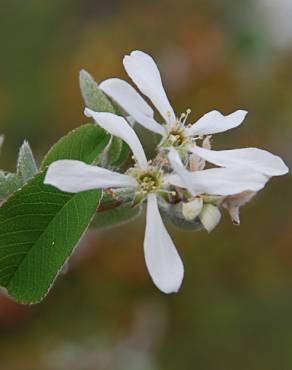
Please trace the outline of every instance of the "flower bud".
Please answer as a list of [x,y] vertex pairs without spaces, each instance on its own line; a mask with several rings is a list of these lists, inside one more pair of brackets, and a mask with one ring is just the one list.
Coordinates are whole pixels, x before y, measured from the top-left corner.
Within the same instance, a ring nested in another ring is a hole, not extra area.
[[182,213],[185,219],[188,221],[194,220],[200,214],[203,207],[203,201],[202,199],[197,197],[193,200],[187,203],[183,203],[182,206]]
[[203,208],[199,217],[200,217],[201,222],[207,231],[210,232],[216,227],[219,222],[221,218],[221,214],[219,208],[211,204],[205,204]]

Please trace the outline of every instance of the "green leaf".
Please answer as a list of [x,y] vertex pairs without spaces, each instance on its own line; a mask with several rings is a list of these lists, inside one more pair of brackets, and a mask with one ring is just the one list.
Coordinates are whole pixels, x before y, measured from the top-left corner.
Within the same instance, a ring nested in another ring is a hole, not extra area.
[[[100,202],[101,190],[95,190],[74,194],[64,193],[53,187],[44,184],[44,171],[29,181],[25,186],[13,194],[0,208],[0,284],[6,287],[10,295],[17,301],[23,303],[37,303],[45,296],[52,285],[56,277],[90,222]],[[58,159],[77,159],[89,164],[94,162],[96,158],[104,149],[108,142],[109,136],[99,127],[90,124],[74,130],[52,147],[43,163],[43,168]]]
[[24,141],[19,151],[19,153],[17,163],[17,175],[22,179],[23,183],[27,182],[30,179],[38,172],[38,169],[31,149],[28,142]]
[[102,152],[108,143],[110,136],[102,129],[96,125],[92,124],[86,124],[72,131],[66,136],[61,139],[50,149],[43,162],[41,168],[43,169],[52,162],[62,159],[70,159],[81,160],[86,163],[93,163]]
[[5,172],[1,170],[0,171],[0,199],[4,199],[11,195],[13,193],[22,186],[22,182],[16,174]]
[[82,96],[84,100],[86,106],[91,109],[98,112],[108,112],[115,113],[115,110],[112,104],[105,94],[98,88],[98,85],[91,75],[85,70],[81,70],[79,76],[80,87]]
[[101,191],[96,190],[74,194],[63,193],[53,187],[43,184],[44,174],[39,174],[5,202],[0,210],[0,284],[6,287],[9,294],[17,301],[23,303],[37,303],[46,295],[59,272],[87,227],[93,216],[99,203]]
[[[85,70],[81,70],[79,76],[80,87],[83,98],[86,106],[91,109],[98,112],[108,112],[113,113],[118,115],[122,115],[121,109],[104,94],[98,87],[98,85],[92,76]],[[107,149],[105,156],[102,161],[103,164],[110,167],[119,167],[128,157],[129,153],[129,149],[127,145],[120,139],[116,137],[113,137],[111,144]]]
[[122,142],[122,146],[121,146],[118,158],[117,158],[112,162],[112,166],[115,167],[120,167],[124,165],[127,161],[129,158],[130,154],[130,150],[128,145],[124,142]]
[[108,150],[107,151],[106,156],[107,154],[107,163],[110,167],[111,166],[119,159],[121,152],[122,148],[122,144],[123,144],[122,140],[118,138],[113,136]]
[[90,227],[101,229],[109,228],[115,226],[119,226],[133,220],[139,216],[143,207],[139,207],[141,206],[132,207],[132,203],[125,203],[115,208],[96,213]]

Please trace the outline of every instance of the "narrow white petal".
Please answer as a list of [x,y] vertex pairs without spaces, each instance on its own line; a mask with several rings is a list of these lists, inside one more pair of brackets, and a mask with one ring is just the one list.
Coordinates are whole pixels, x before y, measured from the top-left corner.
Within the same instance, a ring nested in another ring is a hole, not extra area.
[[135,89],[129,84],[125,81],[117,78],[114,78],[103,81],[98,87],[103,91],[115,101],[119,106],[139,123],[146,128],[152,131],[161,135],[165,134],[163,127],[158,123],[154,119],[154,113],[152,109]]
[[146,156],[140,141],[135,132],[126,121],[124,118],[111,113],[105,112],[95,112],[88,108],[85,108],[84,114],[89,117],[93,117],[96,123],[111,134],[120,138],[128,144],[132,151],[140,167],[144,169],[148,167]]
[[137,183],[135,179],[127,175],[116,173],[100,167],[89,165],[77,160],[60,160],[51,164],[48,169],[43,183],[54,186],[63,191],[75,193],[93,189],[109,188],[114,187],[136,187]]
[[176,150],[171,149],[169,153],[169,158],[171,165],[176,173],[177,176],[173,175],[168,176],[164,181],[171,183],[176,186],[181,186],[186,188],[194,195],[199,193],[203,193],[213,195],[231,195],[239,193],[243,191],[257,191],[263,188],[268,180],[268,177],[260,173],[247,168],[232,169],[226,168],[216,168],[192,172],[186,170]]
[[205,149],[197,146],[189,148],[191,152],[197,154],[202,158],[216,165],[224,167],[233,168],[238,168],[242,167],[251,169],[262,173],[268,176],[275,176],[282,175],[286,174],[289,170],[281,158],[267,151],[256,148],[247,148],[228,150],[217,151]]
[[176,120],[175,114],[170,104],[164,89],[161,78],[160,73],[155,62],[152,57],[145,53],[141,51],[134,51],[129,55],[125,56],[123,62],[125,68],[129,76],[137,86],[141,92],[149,98],[160,113],[167,123],[174,124]]
[[164,225],[159,212],[156,195],[150,194],[147,198],[147,203],[146,226],[144,244],[145,261],[151,277],[154,283],[159,289],[165,293],[172,293],[178,291],[182,283],[184,272],[183,264],[179,255]]
[[189,172],[189,180],[191,183],[191,189],[196,193],[204,193],[212,195],[230,195],[239,193],[243,191],[258,191],[263,188],[268,180],[268,177],[257,172],[247,169],[214,168],[195,172]]
[[181,183],[181,185],[189,190],[191,194],[196,195],[196,191],[194,189],[193,184],[191,180],[190,174],[191,172],[187,170],[186,169],[183,164],[178,153],[174,148],[170,148],[168,156],[171,166],[177,175],[178,175],[179,179],[175,176],[170,175],[167,178],[169,182],[176,186],[181,186],[174,183],[173,182],[173,181]]
[[243,110],[239,110],[230,114],[226,116],[222,115],[223,114],[216,110],[208,113],[203,116],[188,129],[186,129],[187,135],[192,136],[198,136],[212,134],[216,133],[223,132],[236,127],[240,125],[243,121],[247,113],[247,112]]
[[210,232],[215,228],[220,221],[221,217],[221,214],[219,208],[211,204],[206,204],[203,208],[202,213],[201,211],[200,218],[201,222],[207,231]]

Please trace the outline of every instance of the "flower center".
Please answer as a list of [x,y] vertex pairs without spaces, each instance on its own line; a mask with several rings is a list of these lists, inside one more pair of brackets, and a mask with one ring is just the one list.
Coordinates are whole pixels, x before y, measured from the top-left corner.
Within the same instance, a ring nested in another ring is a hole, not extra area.
[[183,132],[183,130],[177,127],[173,129],[172,129],[169,134],[168,139],[167,139],[170,145],[176,147],[180,146],[185,143],[186,138]]
[[182,113],[180,117],[178,118],[174,127],[172,127],[167,137],[163,143],[160,145],[163,147],[179,147],[183,146],[189,142],[190,138],[186,135],[185,131],[187,119],[191,111],[189,108],[186,112],[187,113]]
[[139,185],[140,191],[143,193],[149,193],[154,192],[158,190],[161,184],[160,177],[160,173],[155,171],[148,171],[143,173],[138,176],[137,181]]

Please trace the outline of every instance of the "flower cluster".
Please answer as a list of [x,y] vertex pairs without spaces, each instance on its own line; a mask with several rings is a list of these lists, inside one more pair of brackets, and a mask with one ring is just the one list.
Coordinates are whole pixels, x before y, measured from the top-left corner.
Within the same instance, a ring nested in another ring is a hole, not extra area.
[[[140,51],[135,51],[124,57],[124,66],[129,76],[138,88],[154,105],[162,119],[160,124],[154,117],[154,110],[130,84],[118,78],[113,78],[103,81],[98,87],[125,113],[125,117],[106,112],[96,112],[88,108],[85,109],[85,115],[93,118],[96,123],[110,134],[125,141],[131,149],[135,163],[123,174],[98,166],[72,160],[59,160],[49,166],[44,182],[67,192],[80,192],[92,189],[113,189],[123,200],[123,194],[130,195],[134,206],[140,203],[147,203],[144,248],[146,264],[154,284],[162,291],[166,293],[176,292],[180,288],[184,273],[183,264],[173,242],[166,229],[161,217],[159,209],[166,213],[179,212],[181,218],[188,222],[193,222],[211,232],[220,220],[222,207],[228,210],[234,223],[239,225],[239,208],[248,201],[265,186],[270,177],[286,174],[288,170],[282,159],[266,151],[255,148],[247,148],[217,151],[211,149],[211,135],[239,126],[248,112],[239,110],[226,116],[217,111],[211,111],[194,123],[188,123],[190,110],[178,117],[170,104],[162,84],[160,73],[152,57]],[[148,161],[140,141],[133,128],[133,121],[161,136],[156,157]]]

